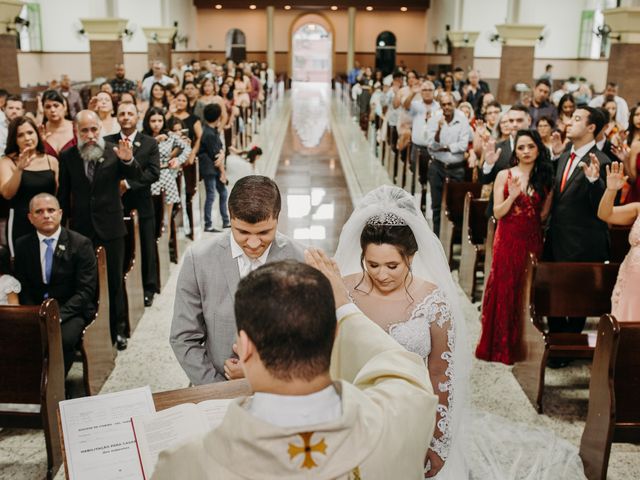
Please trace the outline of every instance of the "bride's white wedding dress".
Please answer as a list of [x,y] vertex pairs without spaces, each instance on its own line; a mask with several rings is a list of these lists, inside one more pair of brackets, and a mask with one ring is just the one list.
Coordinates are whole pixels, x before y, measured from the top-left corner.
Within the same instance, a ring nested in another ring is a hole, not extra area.
[[[412,197],[403,190],[395,187],[383,186],[367,194],[343,228],[335,258],[339,265],[352,299],[359,308],[373,319],[404,347],[425,359],[436,395],[440,398],[437,414],[436,430],[430,448],[446,462],[435,478],[439,480],[557,480],[581,480],[585,479],[577,448],[546,430],[512,422],[502,417],[472,410],[469,401],[469,378],[471,363],[471,346],[468,342],[464,317],[456,301],[457,290],[451,276],[441,244],[415,206]],[[362,278],[360,235],[366,223],[374,216],[386,217],[389,212],[400,218],[412,229],[418,245],[411,267],[417,287],[402,301],[384,299],[370,294],[367,288],[356,288]]]

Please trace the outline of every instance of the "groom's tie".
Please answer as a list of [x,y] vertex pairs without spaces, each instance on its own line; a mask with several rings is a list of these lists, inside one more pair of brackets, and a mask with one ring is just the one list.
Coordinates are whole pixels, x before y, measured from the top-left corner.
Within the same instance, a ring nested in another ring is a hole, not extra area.
[[[53,258],[53,244],[56,240],[53,238],[47,238],[42,241],[46,244],[46,248],[44,258],[44,266],[45,280],[46,286],[50,284],[52,270]],[[48,293],[44,293],[44,298],[48,298]]]

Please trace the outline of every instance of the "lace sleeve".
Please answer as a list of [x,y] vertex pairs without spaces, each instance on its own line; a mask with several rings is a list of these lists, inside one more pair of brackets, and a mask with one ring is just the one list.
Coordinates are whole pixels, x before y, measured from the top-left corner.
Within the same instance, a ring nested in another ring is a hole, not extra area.
[[454,326],[451,309],[444,294],[438,289],[431,297],[430,302],[426,305],[425,312],[429,323],[431,340],[431,349],[428,359],[428,369],[434,392],[439,398],[439,403],[436,412],[436,426],[430,447],[443,461],[448,457],[451,434],[449,427],[449,406],[452,402],[453,396],[453,370]]

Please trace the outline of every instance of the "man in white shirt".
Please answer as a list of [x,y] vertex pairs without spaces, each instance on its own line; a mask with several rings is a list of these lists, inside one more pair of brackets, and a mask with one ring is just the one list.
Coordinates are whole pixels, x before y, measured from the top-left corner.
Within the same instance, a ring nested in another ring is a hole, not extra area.
[[629,119],[629,110],[627,102],[621,97],[617,95],[618,91],[618,87],[617,83],[611,81],[607,83],[605,91],[600,95],[595,96],[589,103],[589,107],[603,107],[607,99],[613,99],[617,105],[616,121],[625,131],[628,127]]
[[236,329],[233,300],[240,279],[267,262],[289,259],[303,260],[303,248],[296,242],[277,232],[278,217],[281,209],[280,191],[274,181],[265,176],[251,175],[241,179],[235,184],[228,201],[231,227],[231,232],[214,236],[196,243],[186,251],[178,280],[170,338],[171,346],[179,362],[192,383],[198,385],[239,378],[243,375],[233,351]]
[[161,453],[152,478],[156,480],[217,478],[230,480],[247,478],[371,480],[415,480],[424,478],[424,457],[434,430],[437,397],[433,394],[425,364],[419,356],[404,349],[373,322],[366,318],[349,299],[337,266],[319,251],[307,251],[308,262],[319,270],[297,262],[287,261],[268,264],[241,280],[235,299],[240,363],[255,394],[249,398],[238,399],[230,405],[220,427],[177,448]]
[[430,157],[426,138],[423,133],[428,119],[441,109],[438,102],[434,100],[435,88],[434,83],[430,81],[425,81],[419,85],[415,85],[411,92],[406,98],[403,103],[403,107],[407,110],[412,118],[411,137],[410,170],[414,175],[416,172],[416,165],[418,165],[418,176],[421,187],[421,209],[424,211],[426,207],[426,186],[428,179],[428,168]]
[[434,233],[439,234],[442,194],[445,182],[447,178],[453,181],[464,181],[464,155],[468,148],[471,137],[471,132],[467,118],[461,111],[455,108],[452,95],[444,92],[440,97],[441,114],[433,115],[427,123],[426,127],[421,130],[432,157],[432,161],[429,169],[428,176],[432,202],[431,205],[433,213],[433,227]]
[[153,74],[145,79],[142,83],[141,88],[141,96],[144,101],[149,101],[150,97],[151,89],[154,83],[158,82],[165,86],[173,82],[173,79],[165,74],[166,70],[165,64],[159,61],[155,61],[152,65],[152,70]]

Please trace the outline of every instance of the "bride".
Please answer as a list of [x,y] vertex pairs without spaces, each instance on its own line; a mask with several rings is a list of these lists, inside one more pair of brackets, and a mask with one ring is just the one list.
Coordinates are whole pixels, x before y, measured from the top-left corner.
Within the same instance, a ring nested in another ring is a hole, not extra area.
[[367,194],[343,227],[335,257],[352,301],[371,319],[408,350],[421,356],[426,362],[434,392],[439,398],[435,431],[425,458],[425,477],[441,480],[482,479],[585,479],[576,448],[547,431],[515,424],[501,417],[471,411],[469,399],[469,375],[471,368],[471,346],[468,342],[464,316],[456,299],[458,292],[450,272],[441,244],[414,203],[412,196],[399,188],[384,185]]

